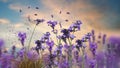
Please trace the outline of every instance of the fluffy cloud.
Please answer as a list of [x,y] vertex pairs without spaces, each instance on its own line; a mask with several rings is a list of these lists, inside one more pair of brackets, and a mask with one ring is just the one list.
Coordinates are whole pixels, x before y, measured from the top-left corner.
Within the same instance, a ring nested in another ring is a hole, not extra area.
[[7,19],[1,18],[0,20],[0,24],[7,24],[11,22]]

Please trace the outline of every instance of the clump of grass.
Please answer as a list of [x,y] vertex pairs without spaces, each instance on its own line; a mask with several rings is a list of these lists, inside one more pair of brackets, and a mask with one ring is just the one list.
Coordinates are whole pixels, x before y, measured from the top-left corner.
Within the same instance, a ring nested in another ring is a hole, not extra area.
[[36,60],[38,61],[33,61],[29,59],[28,60],[27,58],[23,60],[18,63],[18,68],[44,68],[43,60],[42,59]]

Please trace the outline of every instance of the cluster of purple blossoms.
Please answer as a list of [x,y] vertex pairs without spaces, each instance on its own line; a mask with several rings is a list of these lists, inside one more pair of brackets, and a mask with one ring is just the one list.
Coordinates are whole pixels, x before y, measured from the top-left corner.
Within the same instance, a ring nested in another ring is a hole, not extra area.
[[50,26],[54,31],[56,24],[57,26],[57,21],[49,21],[47,22],[48,26]]
[[69,28],[70,32],[73,32],[81,30],[80,29],[80,27],[82,23],[80,20],[77,20],[76,22],[72,24]]
[[24,45],[24,44],[26,37],[26,33],[19,32],[18,35],[20,41],[22,45],[23,47]]

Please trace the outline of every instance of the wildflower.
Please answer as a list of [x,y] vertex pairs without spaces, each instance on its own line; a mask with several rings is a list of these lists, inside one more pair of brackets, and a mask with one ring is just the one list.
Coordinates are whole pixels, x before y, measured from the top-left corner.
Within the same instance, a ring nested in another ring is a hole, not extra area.
[[89,46],[90,44],[90,51],[92,52],[93,56],[97,56],[96,55],[97,43],[92,42],[94,43],[90,42]]
[[36,25],[37,25],[44,22],[46,20],[42,19],[36,19],[35,22],[36,20]]
[[79,52],[78,51],[74,51],[74,58],[76,62],[79,62],[79,59],[78,61],[79,57]]
[[0,39],[0,49],[4,44],[4,40]]
[[94,43],[95,41],[95,31],[93,29],[91,32],[92,35],[92,39]]
[[40,46],[40,50],[41,48],[42,42],[39,40],[38,39],[35,43],[39,48]]
[[51,33],[47,32],[42,36],[43,37],[39,40],[43,43],[50,39],[50,34]]
[[25,48],[22,48],[22,49],[18,51],[18,57],[21,59],[23,59],[25,55]]
[[47,22],[48,26],[50,26],[54,31],[55,26],[57,25],[57,21],[49,21]]
[[109,42],[112,44],[116,44],[120,45],[120,37],[112,36],[109,38]]
[[62,50],[63,46],[62,45],[58,45],[60,46],[57,46],[56,50],[53,52],[57,54],[55,55],[57,55],[61,56],[62,54]]
[[73,32],[81,30],[80,29],[80,25],[83,23],[79,20],[76,21],[76,22],[72,24],[69,28],[70,32]]
[[26,37],[26,33],[19,32],[18,35],[20,41],[22,45],[23,47],[24,45],[24,44]]
[[106,34],[104,34],[102,40],[103,44],[107,43],[106,42]]
[[49,39],[46,43],[49,47],[49,51],[51,51],[53,46],[54,46],[54,41],[49,41]]
[[65,58],[63,61],[58,64],[58,68],[69,68],[69,63]]
[[79,40],[76,40],[77,45],[80,47],[82,47],[82,40],[78,39]]
[[65,29],[61,30],[61,31],[66,38],[69,38],[70,34],[69,30],[68,29]]
[[85,39],[90,41],[91,39],[91,33],[87,33],[85,36]]
[[35,49],[39,55],[39,50],[43,49],[42,48],[42,41],[38,40],[34,43],[38,46],[35,47]]
[[2,54],[2,47],[4,46],[4,42],[1,38],[0,41],[0,58]]
[[13,64],[12,66],[12,60],[14,60],[13,56],[7,53],[5,53],[1,55],[0,63],[0,65],[1,63],[0,68],[12,68]]
[[89,65],[90,68],[95,68],[96,62],[96,60],[92,59],[94,60],[90,60]]

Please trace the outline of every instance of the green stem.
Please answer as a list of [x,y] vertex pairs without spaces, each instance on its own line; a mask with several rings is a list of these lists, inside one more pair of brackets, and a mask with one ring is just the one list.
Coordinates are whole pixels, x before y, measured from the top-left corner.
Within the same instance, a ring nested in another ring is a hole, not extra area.
[[37,25],[36,24],[33,30],[32,34],[28,43],[28,50],[29,50],[32,39],[33,36]]
[[82,60],[82,68],[84,68],[84,51],[82,47],[81,46],[81,50]]
[[[70,66],[68,67],[72,68],[72,54],[70,54],[68,57],[68,62],[69,60]],[[68,41],[70,45],[70,53],[73,53],[72,52],[72,40],[71,42],[70,38],[68,38]]]

